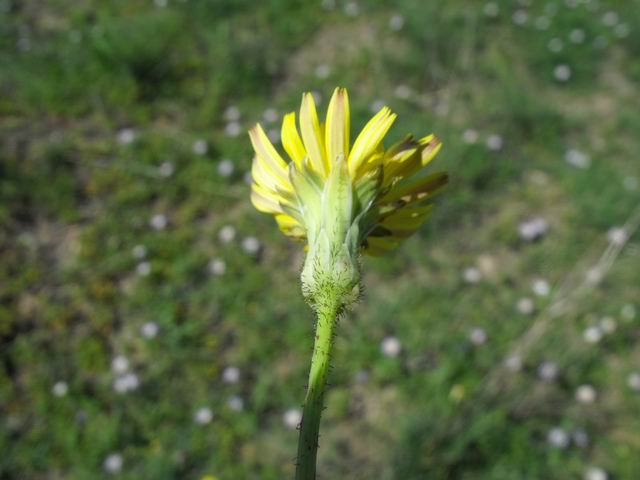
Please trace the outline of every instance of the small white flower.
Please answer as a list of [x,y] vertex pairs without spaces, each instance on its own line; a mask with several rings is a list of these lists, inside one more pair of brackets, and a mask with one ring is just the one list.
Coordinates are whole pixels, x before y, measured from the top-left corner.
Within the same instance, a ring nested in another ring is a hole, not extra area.
[[335,9],[336,4],[335,0],[322,0],[321,4],[322,8],[329,11]]
[[256,237],[250,236],[243,239],[241,243],[241,247],[246,253],[251,254],[257,254],[262,246],[259,241]]
[[269,129],[267,133],[267,136],[272,143],[276,144],[280,143],[281,140],[281,136],[280,131],[276,128],[272,128],[274,129]]
[[237,107],[232,105],[227,108],[224,113],[224,119],[229,122],[239,121],[241,115],[240,111]]
[[550,25],[550,21],[548,17],[544,16],[538,16],[535,21],[535,25],[536,29],[541,30],[546,30],[548,29]]
[[163,230],[167,227],[168,223],[168,220],[165,214],[154,214],[150,220],[150,226],[155,230],[159,231]]
[[586,404],[592,404],[596,399],[597,393],[594,387],[590,385],[582,385],[577,388],[575,395],[576,399],[579,403]]
[[588,343],[593,344],[598,343],[602,338],[602,333],[601,329],[597,326],[589,326],[584,330],[583,335],[584,340]]
[[619,246],[623,246],[628,240],[628,234],[626,230],[622,227],[613,227],[607,231],[607,236],[608,240],[614,245]]
[[528,20],[529,16],[528,12],[524,9],[520,9],[515,11],[512,17],[512,20],[514,24],[519,25],[521,26],[526,24]]
[[615,332],[617,328],[617,323],[612,317],[606,316],[608,317],[603,317],[599,322],[599,326],[602,331],[607,334],[610,334]]
[[331,69],[329,65],[325,64],[321,64],[316,67],[315,72],[316,77],[320,79],[324,79],[328,78],[331,73]]
[[574,29],[570,32],[569,37],[569,41],[575,44],[580,44],[584,42],[586,38],[586,35],[583,29]]
[[117,134],[117,142],[122,145],[128,145],[134,142],[137,136],[136,131],[131,128],[124,128],[119,130]]
[[124,373],[128,371],[130,366],[129,361],[125,356],[119,355],[112,359],[111,367],[114,373],[119,374]]
[[150,321],[143,324],[140,329],[140,333],[144,338],[148,339],[152,339],[156,337],[159,331],[159,327],[157,323],[153,321]]
[[277,121],[279,117],[278,116],[278,111],[273,108],[267,108],[263,113],[263,119],[264,119],[266,123],[273,123]]
[[217,169],[218,173],[221,177],[230,177],[233,173],[235,168],[233,162],[228,159],[224,159],[219,162]]
[[566,431],[558,427],[550,429],[547,435],[547,440],[552,446],[557,448],[564,449],[568,447],[570,442],[570,438]]
[[636,309],[634,305],[630,303],[623,305],[621,309],[621,315],[624,320],[630,321],[634,319],[636,315]]
[[584,169],[589,167],[591,163],[590,157],[585,153],[575,149],[569,149],[565,154],[565,161],[571,165],[580,168]]
[[77,44],[81,42],[83,37],[81,32],[77,30],[72,30],[69,34],[69,38],[72,43]]
[[401,353],[402,347],[401,343],[396,337],[392,336],[388,336],[383,339],[380,346],[382,352],[385,356],[393,358],[397,357]]
[[53,385],[52,390],[53,395],[57,397],[63,397],[67,395],[68,391],[68,385],[66,382],[62,381],[58,381]]
[[385,106],[385,102],[383,100],[377,99],[371,103],[370,107],[369,107],[371,112],[376,113],[380,110]]
[[105,471],[111,474],[119,473],[121,471],[123,464],[123,456],[119,453],[112,453],[106,457],[103,463],[103,467]]
[[619,15],[614,11],[607,11],[602,17],[602,22],[605,26],[612,27],[619,23]]
[[235,121],[234,121],[227,123],[225,127],[225,134],[228,136],[233,137],[237,137],[242,132],[242,128],[239,122]]
[[572,434],[572,440],[578,447],[583,448],[587,447],[589,444],[589,437],[586,431],[582,429],[576,429]]
[[487,137],[486,141],[486,145],[488,149],[494,151],[498,151],[502,149],[503,145],[503,137],[497,134],[492,134]]
[[218,236],[219,240],[223,243],[229,243],[234,240],[236,234],[236,230],[233,226],[229,225],[224,225],[220,230],[218,234]]
[[513,372],[516,372],[521,370],[522,366],[522,361],[519,355],[510,355],[505,361],[505,367],[509,370]]
[[389,28],[393,31],[397,31],[401,30],[404,26],[405,20],[403,16],[399,14],[393,14],[390,19],[389,22]]
[[630,33],[630,27],[626,24],[619,24],[614,27],[614,35],[619,38],[623,38],[627,37]]
[[541,297],[545,297],[549,295],[551,288],[549,284],[546,280],[542,279],[538,279],[533,282],[532,287],[534,294]]
[[490,1],[492,2],[488,2],[484,5],[483,10],[484,15],[490,18],[494,18],[498,16],[499,12],[499,7],[497,3]]
[[136,272],[141,276],[146,276],[150,275],[151,271],[151,266],[150,262],[146,261],[145,261],[138,263],[136,266]]
[[234,411],[242,411],[244,408],[244,403],[243,398],[237,395],[233,395],[228,399],[227,404],[230,409]]
[[468,283],[473,284],[479,283],[482,278],[482,274],[481,272],[478,268],[472,267],[468,267],[470,268],[465,269],[463,273],[464,280]]
[[549,229],[549,224],[544,218],[536,217],[520,223],[518,227],[518,231],[520,236],[523,240],[530,241],[534,241],[540,238],[546,234]]
[[627,384],[630,389],[637,392],[640,391],[640,373],[636,372],[633,372],[627,376]]
[[596,285],[602,280],[603,274],[602,270],[598,267],[597,266],[590,269],[589,270],[586,275],[586,282],[590,285],[594,286]]
[[543,361],[538,367],[537,371],[539,378],[545,381],[553,381],[557,377],[558,373],[558,369],[557,365],[553,362],[549,361]]
[[113,386],[114,389],[117,393],[122,394],[135,390],[139,387],[139,380],[136,374],[132,373],[127,373],[121,376],[120,376],[114,381]]
[[531,315],[534,311],[535,305],[532,299],[528,297],[524,297],[519,299],[517,303],[516,307],[519,313],[525,315]]
[[291,408],[286,411],[283,416],[283,422],[286,427],[290,429],[296,429],[299,425],[302,419],[302,411],[297,408]]
[[171,162],[167,161],[164,161],[158,168],[158,174],[162,177],[167,178],[172,176],[174,172],[174,166]]
[[349,1],[344,7],[345,14],[351,17],[355,17],[359,15],[360,11],[359,6],[356,1]]
[[631,176],[627,176],[623,181],[624,188],[629,191],[637,191],[640,187],[640,181],[637,177]]
[[584,475],[584,480],[608,480],[608,476],[607,472],[603,469],[599,467],[595,466],[591,466],[586,469]]
[[394,95],[398,98],[405,100],[409,98],[412,94],[412,91],[410,87],[406,85],[402,84],[396,87],[394,91]]
[[320,92],[315,90],[311,92],[317,107],[318,106],[322,103],[323,98]]
[[554,38],[550,39],[547,45],[548,49],[553,53],[558,53],[562,51],[564,47],[564,43],[561,39],[556,37],[557,38]]
[[471,330],[469,337],[471,343],[477,346],[483,345],[487,340],[487,335],[484,329],[480,328],[475,328]]
[[241,373],[239,368],[235,366],[227,366],[223,371],[222,376],[224,383],[231,384],[237,384],[240,380]]
[[594,38],[593,42],[593,46],[596,48],[601,50],[607,47],[609,43],[609,41],[605,35],[599,35]]
[[198,139],[193,143],[192,148],[193,153],[197,155],[205,155],[208,151],[208,143],[206,140],[202,139]]
[[213,417],[213,413],[209,407],[201,407],[195,412],[194,417],[195,422],[200,425],[204,425],[208,424],[212,421]]
[[137,259],[142,259],[146,257],[147,253],[147,248],[143,245],[139,244],[139,245],[134,246],[132,250],[132,256]]
[[155,6],[159,8],[163,8],[167,7],[168,3],[168,0],[154,0],[154,2]]
[[572,73],[571,69],[568,65],[564,64],[560,64],[555,67],[553,73],[555,79],[562,82],[567,82],[570,78]]
[[363,384],[367,382],[369,378],[369,372],[366,370],[361,369],[363,370],[358,370],[354,376],[354,381],[359,384]]
[[468,144],[475,144],[478,140],[479,136],[477,131],[473,129],[468,129],[463,132],[463,141]]
[[223,276],[226,272],[226,265],[225,261],[221,259],[215,258],[210,261],[208,266],[209,272],[213,275],[218,276]]

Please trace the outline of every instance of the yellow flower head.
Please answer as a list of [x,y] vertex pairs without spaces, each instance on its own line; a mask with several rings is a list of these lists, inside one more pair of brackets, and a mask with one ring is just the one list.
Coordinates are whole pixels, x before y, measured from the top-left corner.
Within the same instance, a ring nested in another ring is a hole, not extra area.
[[[388,107],[383,107],[364,127],[351,146],[350,141],[350,116],[347,89],[336,88],[330,101],[325,124],[319,122],[313,96],[309,93],[303,94],[298,130],[294,111],[284,116],[281,134],[282,146],[292,161],[286,162],[271,143],[259,123],[248,132],[255,152],[252,168],[252,203],[260,211],[273,214],[281,230],[290,237],[308,241],[310,249],[324,223],[330,223],[332,230],[338,229],[340,235],[347,234],[352,226],[350,241],[355,249],[371,255],[378,255],[394,248],[404,239],[413,234],[430,214],[432,206],[429,202],[435,193],[447,183],[447,174],[442,172],[425,174],[424,168],[440,150],[441,142],[432,134],[416,140],[410,135],[385,150],[381,142],[397,117]],[[327,216],[343,217],[323,220],[323,209]]]

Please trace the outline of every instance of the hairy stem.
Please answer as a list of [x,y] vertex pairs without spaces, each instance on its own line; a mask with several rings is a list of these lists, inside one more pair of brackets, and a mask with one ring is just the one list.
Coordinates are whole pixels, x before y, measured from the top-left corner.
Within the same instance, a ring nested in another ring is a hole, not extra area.
[[316,461],[320,420],[323,407],[323,400],[333,340],[334,331],[341,305],[338,295],[329,295],[316,305],[317,319],[314,348],[309,376],[308,387],[305,399],[299,437],[296,473],[296,480],[313,480],[316,476]]

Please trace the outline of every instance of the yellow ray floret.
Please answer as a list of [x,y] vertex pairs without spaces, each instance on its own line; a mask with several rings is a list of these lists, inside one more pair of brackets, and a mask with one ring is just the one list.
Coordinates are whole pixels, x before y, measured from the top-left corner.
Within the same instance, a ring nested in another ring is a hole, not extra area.
[[253,178],[251,200],[257,210],[274,215],[281,230],[290,237],[315,242],[325,228],[345,236],[345,242],[356,242],[354,247],[372,255],[382,254],[394,248],[418,229],[430,214],[434,205],[427,203],[447,182],[447,174],[440,172],[426,174],[424,170],[441,148],[441,142],[432,134],[416,140],[409,135],[385,150],[383,140],[396,119],[396,115],[388,107],[384,107],[368,121],[351,146],[349,97],[346,88],[336,88],[328,106],[325,123],[319,120],[313,96],[309,93],[303,94],[299,117],[299,131],[296,122],[296,115],[293,111],[284,116],[281,133],[282,145],[291,162],[286,162],[274,147],[259,124],[248,132],[255,152],[251,173]]

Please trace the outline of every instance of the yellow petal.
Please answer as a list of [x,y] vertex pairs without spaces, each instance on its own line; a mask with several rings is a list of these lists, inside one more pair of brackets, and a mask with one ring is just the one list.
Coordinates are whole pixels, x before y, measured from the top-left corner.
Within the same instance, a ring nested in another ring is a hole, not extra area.
[[289,215],[285,214],[277,214],[275,218],[281,231],[287,235],[296,238],[300,239],[305,237],[306,233],[304,229],[296,219]]
[[284,149],[292,160],[300,167],[302,166],[302,161],[306,155],[306,151],[303,144],[297,129],[295,119],[295,112],[292,112],[285,115],[282,126],[281,133],[281,138]]
[[273,146],[260,125],[256,124],[249,132],[250,138],[254,149],[260,161],[264,162],[264,166],[267,173],[276,177],[279,182],[284,184],[288,183],[287,174],[287,165]]
[[253,160],[252,164],[251,173],[253,181],[258,184],[265,188],[275,191],[278,186],[282,187],[282,183],[277,176],[268,173],[266,164],[256,155]]
[[349,102],[347,90],[343,88],[336,88],[330,101],[328,108],[326,120],[325,139],[325,143],[327,151],[327,159],[330,165],[334,163],[339,155],[344,155],[345,160],[348,156],[350,131],[350,121]]
[[317,114],[315,106],[315,102],[311,93],[303,94],[300,112],[300,129],[305,149],[315,171],[325,176],[328,172],[328,165],[325,160],[324,141]]
[[357,138],[349,156],[349,171],[353,178],[359,166],[363,162],[375,151],[395,120],[397,114],[393,114],[388,107],[383,107],[365,126]]
[[251,190],[251,199],[252,203],[256,209],[262,212],[275,214],[276,213],[282,213],[282,209],[279,204],[279,197],[274,193],[254,183]]

